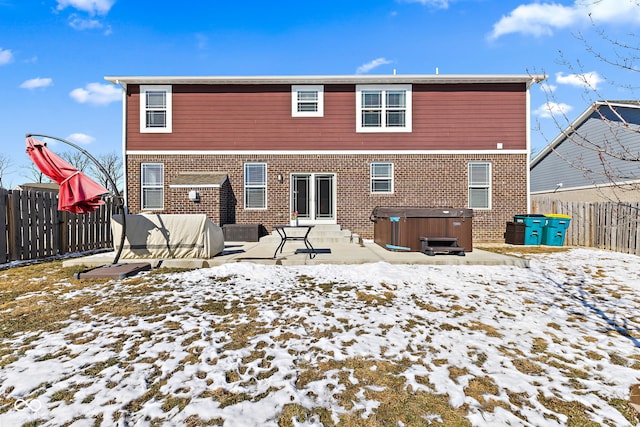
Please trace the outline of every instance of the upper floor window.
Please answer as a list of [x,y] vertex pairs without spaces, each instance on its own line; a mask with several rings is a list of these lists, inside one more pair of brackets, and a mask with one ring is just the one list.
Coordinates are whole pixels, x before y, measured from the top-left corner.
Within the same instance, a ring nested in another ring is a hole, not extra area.
[[324,96],[323,98],[324,88],[322,85],[292,85],[292,117],[322,117],[324,108]]
[[143,210],[163,210],[164,194],[164,165],[161,163],[141,163],[141,193],[142,201],[141,206]]
[[245,209],[265,209],[267,206],[267,199],[266,195],[267,189],[266,183],[267,165],[266,163],[245,163],[244,196],[244,205]]
[[356,85],[356,132],[412,132],[412,85]]
[[491,162],[470,162],[468,165],[468,207],[474,209],[491,209]]
[[393,163],[384,163],[371,163],[370,168],[370,187],[371,193],[393,193]]
[[169,85],[140,85],[140,132],[145,133],[172,133],[172,87]]

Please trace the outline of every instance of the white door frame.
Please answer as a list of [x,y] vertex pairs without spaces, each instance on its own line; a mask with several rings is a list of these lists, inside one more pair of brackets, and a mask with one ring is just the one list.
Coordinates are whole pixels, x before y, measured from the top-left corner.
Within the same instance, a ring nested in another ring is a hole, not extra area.
[[[308,177],[309,189],[308,201],[309,209],[308,217],[299,217],[299,223],[312,225],[319,224],[337,224],[337,186],[336,173],[330,172],[292,172],[290,175],[290,208],[293,212],[295,204],[295,188],[294,181],[296,177]],[[331,216],[326,218],[318,217],[317,212],[317,196],[316,192],[317,186],[317,178],[330,177],[332,185],[331,192],[331,205],[329,206],[331,210]]]

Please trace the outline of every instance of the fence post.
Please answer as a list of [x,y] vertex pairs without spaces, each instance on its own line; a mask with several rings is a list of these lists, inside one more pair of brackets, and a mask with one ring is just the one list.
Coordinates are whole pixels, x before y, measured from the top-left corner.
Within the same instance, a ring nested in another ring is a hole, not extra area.
[[65,211],[57,211],[58,225],[58,246],[57,244],[59,254],[64,254],[68,252],[69,230],[68,231],[69,226],[68,213]]
[[10,258],[9,247],[9,208],[8,200],[10,192],[4,188],[0,188],[0,263],[4,263],[8,262]]

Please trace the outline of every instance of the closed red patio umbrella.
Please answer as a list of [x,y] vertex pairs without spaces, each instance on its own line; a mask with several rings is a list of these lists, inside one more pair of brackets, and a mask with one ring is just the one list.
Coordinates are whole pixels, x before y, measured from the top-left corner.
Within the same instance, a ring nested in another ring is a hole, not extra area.
[[74,213],[90,213],[99,208],[104,202],[101,196],[110,191],[92,180],[83,173],[47,148],[45,143],[34,138],[26,137],[26,152],[40,171],[60,186],[58,209]]
[[105,277],[122,278],[151,269],[150,263],[138,263],[118,264],[119,259],[124,246],[126,231],[126,210],[122,198],[115,182],[104,167],[87,151],[75,144],[64,139],[48,135],[31,133],[26,135],[27,153],[38,168],[47,176],[60,185],[58,209],[75,213],[90,213],[99,208],[104,202],[101,196],[110,192],[109,190],[93,181],[77,169],[48,149],[45,143],[34,138],[36,136],[57,140],[78,150],[89,158],[105,176],[113,188],[118,206],[122,214],[122,229],[119,246],[111,265],[99,267],[74,274],[75,278]]

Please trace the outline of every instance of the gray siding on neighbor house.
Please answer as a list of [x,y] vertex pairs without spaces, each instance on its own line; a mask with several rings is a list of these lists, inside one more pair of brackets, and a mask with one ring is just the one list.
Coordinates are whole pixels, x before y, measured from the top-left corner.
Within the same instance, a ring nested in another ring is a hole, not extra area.
[[[631,128],[625,128],[615,114],[601,106],[601,113],[594,112],[578,126],[575,135],[563,140],[551,151],[531,168],[531,193],[554,191],[561,182],[563,190],[577,188],[640,179],[640,162],[621,160],[605,153],[616,153],[628,157],[640,158],[640,132],[636,124]],[[626,108],[618,107],[617,112],[625,117],[628,123],[640,124],[640,110],[636,108]]]

